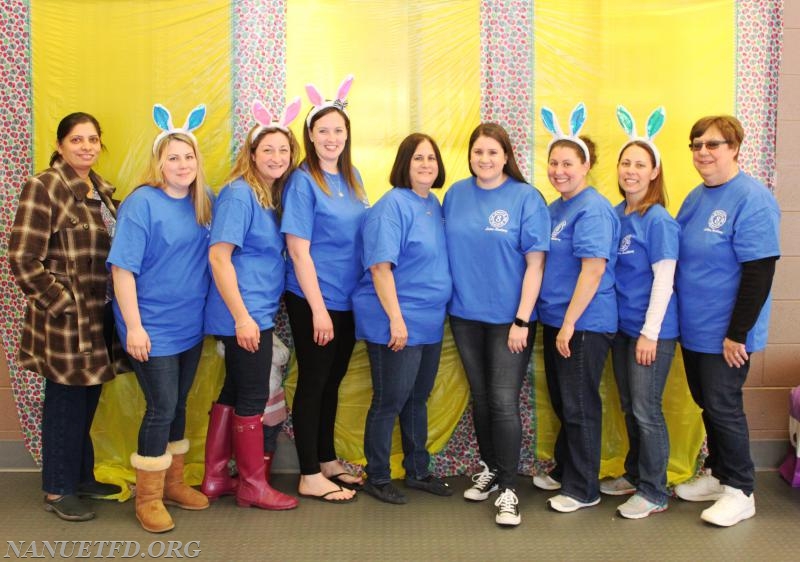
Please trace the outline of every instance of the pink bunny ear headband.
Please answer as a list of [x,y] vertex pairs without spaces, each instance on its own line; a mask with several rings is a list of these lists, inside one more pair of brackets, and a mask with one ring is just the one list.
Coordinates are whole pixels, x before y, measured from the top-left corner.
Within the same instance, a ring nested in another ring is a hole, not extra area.
[[279,120],[274,120],[272,115],[260,100],[254,100],[252,104],[252,113],[259,126],[252,133],[250,139],[251,144],[264,130],[271,128],[275,128],[287,133],[289,132],[288,125],[296,118],[299,113],[301,105],[300,97],[298,96],[291,101],[285,108],[283,114]]
[[188,135],[197,143],[196,137],[191,132],[201,126],[204,121],[206,114],[206,108],[204,104],[197,105],[190,113],[182,127],[174,127],[170,111],[164,106],[156,103],[153,107],[153,118],[155,123],[162,131],[155,139],[153,145],[153,153],[155,154],[159,142],[165,137],[173,133],[182,133]]
[[307,84],[305,88],[308,95],[309,99],[314,106],[306,118],[306,125],[310,130],[312,118],[320,111],[329,107],[334,107],[340,110],[346,114],[347,101],[346,98],[352,84],[354,77],[351,73],[343,81],[340,85],[337,92],[336,99],[327,101],[313,84]]

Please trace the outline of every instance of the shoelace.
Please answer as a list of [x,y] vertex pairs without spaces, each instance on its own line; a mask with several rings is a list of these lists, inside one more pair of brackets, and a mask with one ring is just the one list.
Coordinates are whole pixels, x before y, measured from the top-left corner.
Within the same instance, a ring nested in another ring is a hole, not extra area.
[[500,512],[516,513],[516,506],[518,503],[518,499],[515,493],[511,489],[506,489],[497,499],[494,506],[498,507]]
[[491,482],[495,475],[490,471],[488,466],[482,461],[478,461],[483,467],[483,471],[477,474],[473,475],[472,479],[475,483],[475,487],[480,489],[484,489]]

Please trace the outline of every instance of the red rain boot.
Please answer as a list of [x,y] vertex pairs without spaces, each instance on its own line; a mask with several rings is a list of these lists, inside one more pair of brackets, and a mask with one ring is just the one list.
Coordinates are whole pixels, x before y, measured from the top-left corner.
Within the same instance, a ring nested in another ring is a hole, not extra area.
[[234,408],[231,406],[214,403],[211,408],[205,448],[205,472],[201,486],[201,490],[210,500],[214,500],[224,495],[232,495],[236,493],[238,481],[230,476],[228,465],[232,455],[232,420]]
[[237,504],[241,507],[253,506],[270,510],[284,510],[296,508],[298,504],[297,499],[273,489],[266,481],[263,451],[263,427],[260,415],[242,417],[233,414],[233,445],[239,471],[239,486],[236,494]]
[[270,452],[264,452],[263,459],[264,457],[265,473],[265,478],[268,483],[270,478],[271,471],[271,467],[274,453]]

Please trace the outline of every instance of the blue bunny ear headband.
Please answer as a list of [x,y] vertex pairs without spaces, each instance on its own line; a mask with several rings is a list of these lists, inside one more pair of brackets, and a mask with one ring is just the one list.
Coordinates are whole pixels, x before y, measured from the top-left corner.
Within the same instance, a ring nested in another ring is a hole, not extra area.
[[588,163],[591,160],[589,150],[586,144],[577,136],[586,120],[586,109],[583,102],[579,102],[570,115],[570,130],[569,135],[565,134],[560,127],[556,115],[550,108],[542,107],[541,112],[541,116],[544,126],[553,136],[552,140],[548,144],[547,150],[548,154],[552,145],[559,140],[568,140],[578,145],[582,150]]
[[153,145],[153,153],[156,154],[156,149],[160,141],[169,134],[176,133],[182,133],[187,135],[197,142],[195,137],[191,132],[201,126],[204,121],[206,114],[206,108],[204,104],[197,105],[190,113],[182,127],[174,127],[172,117],[168,109],[160,104],[153,105],[153,118],[155,123],[162,131],[155,139]]
[[656,167],[660,167],[661,160],[659,151],[653,142],[653,138],[658,134],[663,127],[665,119],[665,111],[663,106],[658,107],[649,115],[646,125],[646,135],[643,137],[637,135],[635,122],[631,113],[623,105],[618,105],[616,111],[617,118],[622,128],[628,136],[628,139],[620,150],[620,155],[633,141],[639,141],[644,143],[651,148],[655,157],[655,163]]
[[347,101],[346,98],[351,87],[354,76],[350,73],[343,81],[338,88],[335,100],[326,100],[319,91],[313,84],[307,84],[305,88],[310,101],[314,106],[306,118],[306,126],[310,129],[310,124],[313,117],[320,111],[329,107],[335,107],[346,114]]

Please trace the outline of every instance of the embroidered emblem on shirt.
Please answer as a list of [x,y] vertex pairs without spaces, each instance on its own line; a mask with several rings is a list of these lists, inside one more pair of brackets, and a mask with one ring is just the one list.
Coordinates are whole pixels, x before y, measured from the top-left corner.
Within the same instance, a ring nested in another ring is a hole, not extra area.
[[630,234],[625,236],[621,239],[618,254],[630,254],[634,253],[634,250],[630,249],[633,236],[634,235]]
[[566,226],[566,221],[561,221],[553,230],[551,234],[551,240],[561,241],[560,240],[559,235]]
[[704,231],[708,232],[712,232],[722,234],[721,227],[726,223],[727,219],[727,215],[726,211],[722,210],[714,210],[711,214],[708,220],[708,227]]
[[484,230],[491,231],[507,232],[507,229],[502,227],[506,226],[509,220],[509,215],[507,211],[500,209],[493,211],[489,217],[489,226]]

